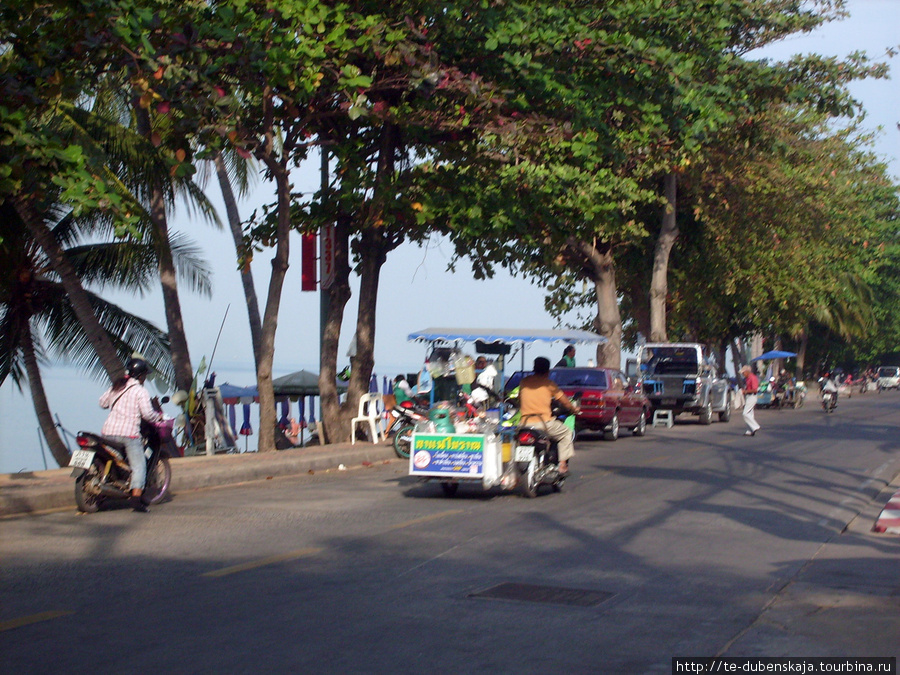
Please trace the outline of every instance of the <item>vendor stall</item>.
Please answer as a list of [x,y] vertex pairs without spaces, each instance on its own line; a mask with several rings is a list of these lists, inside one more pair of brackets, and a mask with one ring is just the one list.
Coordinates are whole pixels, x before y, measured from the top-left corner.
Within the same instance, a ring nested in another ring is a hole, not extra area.
[[515,459],[513,443],[516,428],[502,426],[500,409],[483,409],[474,414],[471,408],[461,408],[455,404],[459,390],[473,383],[478,376],[472,357],[466,353],[465,345],[474,343],[475,353],[497,355],[495,363],[498,380],[494,385],[494,391],[503,392],[505,358],[516,348],[521,354],[523,371],[525,370],[524,351],[526,345],[537,342],[577,344],[603,344],[607,339],[586,330],[510,330],[428,328],[408,335],[409,340],[429,344],[424,370],[432,381],[431,392],[432,409],[427,421],[419,423],[412,436],[409,458],[409,475],[428,481],[439,481],[447,496],[454,495],[460,483],[478,484],[485,490],[499,485],[508,490],[516,486],[517,480],[513,467]]

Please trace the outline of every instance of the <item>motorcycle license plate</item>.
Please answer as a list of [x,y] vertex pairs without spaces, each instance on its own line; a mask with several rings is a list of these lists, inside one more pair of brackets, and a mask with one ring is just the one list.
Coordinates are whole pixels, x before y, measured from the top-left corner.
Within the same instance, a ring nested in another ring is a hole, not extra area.
[[515,452],[515,462],[528,462],[532,460],[534,456],[534,450],[533,446],[526,446],[517,446]]
[[95,452],[78,449],[73,452],[70,461],[69,466],[78,468],[87,469],[90,467],[95,454]]
[[676,403],[676,399],[662,399],[662,405],[670,406],[671,405],[675,405]]

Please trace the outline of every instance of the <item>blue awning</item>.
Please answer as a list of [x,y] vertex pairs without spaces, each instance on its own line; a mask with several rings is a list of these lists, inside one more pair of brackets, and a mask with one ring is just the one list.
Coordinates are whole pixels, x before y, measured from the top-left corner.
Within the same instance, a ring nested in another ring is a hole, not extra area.
[[249,399],[258,400],[258,390],[256,386],[240,387],[228,383],[224,383],[218,386],[223,401],[227,404],[233,404],[238,402],[242,399]]
[[508,344],[542,342],[564,342],[572,344],[604,344],[608,339],[595,333],[583,330],[551,329],[496,329],[432,327],[408,334],[408,340],[413,341],[427,342],[440,340],[451,342],[456,340],[471,342],[479,340],[488,343],[504,343]]

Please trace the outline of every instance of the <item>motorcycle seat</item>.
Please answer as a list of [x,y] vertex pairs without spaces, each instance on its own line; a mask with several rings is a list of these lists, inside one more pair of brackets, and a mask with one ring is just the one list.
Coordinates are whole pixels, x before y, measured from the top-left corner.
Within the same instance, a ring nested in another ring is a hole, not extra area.
[[97,434],[90,432],[79,432],[79,435],[91,438],[97,442],[101,443],[121,452],[125,452],[125,444],[119,441]]

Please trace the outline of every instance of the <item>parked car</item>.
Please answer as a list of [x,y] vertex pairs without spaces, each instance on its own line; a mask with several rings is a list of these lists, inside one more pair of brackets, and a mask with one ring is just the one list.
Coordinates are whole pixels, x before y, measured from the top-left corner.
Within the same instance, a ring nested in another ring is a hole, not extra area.
[[[548,375],[570,399],[578,400],[582,413],[575,418],[575,431],[602,431],[605,440],[617,440],[621,428],[630,429],[634,436],[643,436],[646,432],[647,418],[651,407],[648,400],[637,387],[629,386],[627,380],[621,371],[603,368],[552,368]],[[511,376],[504,387],[507,393],[517,387],[523,376],[519,370]],[[526,371],[525,376],[533,373]]]
[[900,388],[900,367],[892,366],[883,366],[878,369],[877,378],[877,386],[881,389],[896,389]]

